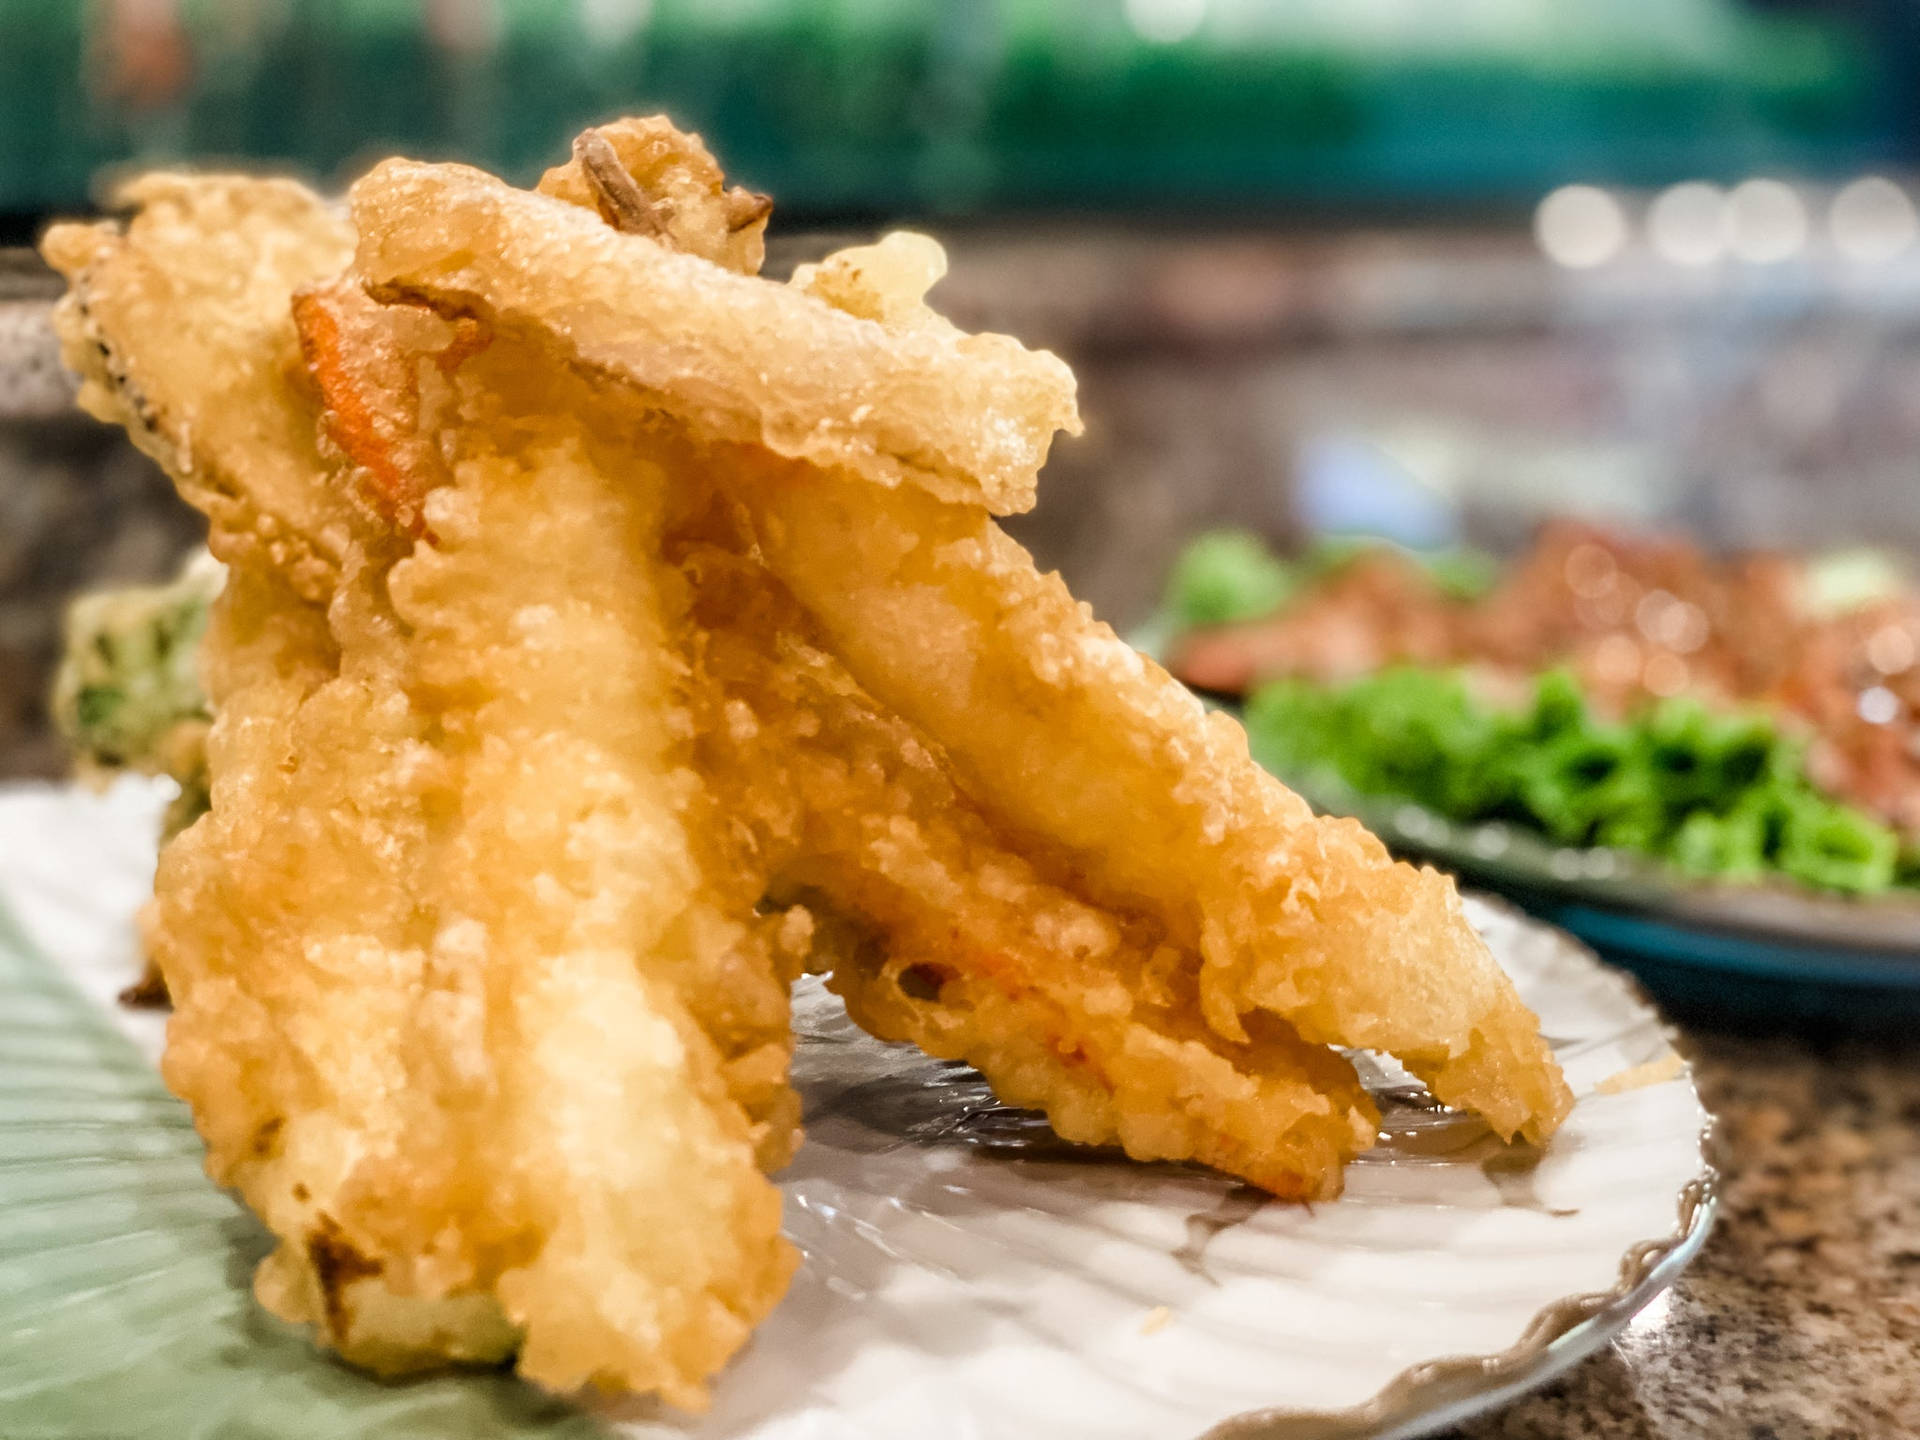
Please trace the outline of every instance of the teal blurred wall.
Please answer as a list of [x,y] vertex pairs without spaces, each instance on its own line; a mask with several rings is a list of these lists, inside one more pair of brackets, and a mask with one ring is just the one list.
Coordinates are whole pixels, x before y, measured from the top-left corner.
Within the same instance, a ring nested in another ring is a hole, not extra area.
[[954,212],[1010,206],[1245,207],[1288,202],[1468,202],[1525,198],[1567,178],[1639,184],[1767,169],[1818,172],[1859,164],[1885,142],[1889,102],[1869,21],[1852,10],[1752,9],[1728,0],[686,0],[0,0],[0,211],[31,214],[82,205],[99,170],[125,161],[270,159],[334,181],[376,152],[468,158],[525,180],[556,158],[574,128],[618,111],[663,109],[704,132],[739,177],[776,193],[789,212]]

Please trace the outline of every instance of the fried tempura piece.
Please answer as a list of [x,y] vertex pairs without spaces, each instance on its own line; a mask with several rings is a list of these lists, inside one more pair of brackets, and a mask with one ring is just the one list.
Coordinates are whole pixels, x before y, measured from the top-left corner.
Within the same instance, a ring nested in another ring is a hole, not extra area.
[[53,314],[65,362],[82,380],[79,401],[92,415],[125,427],[131,438],[173,476],[184,498],[209,516],[211,552],[229,564],[253,561],[278,567],[301,596],[322,602],[330,594],[349,531],[346,497],[312,483],[319,470],[313,412],[286,298],[293,289],[334,275],[350,260],[354,241],[346,221],[304,188],[286,180],[149,174],[122,188],[116,202],[137,209],[129,225],[64,223],[50,228],[41,245],[47,261],[69,279],[69,290]]
[[[465,323],[450,326],[429,311],[378,304],[351,282],[335,282],[300,293],[293,303],[302,345],[323,402],[321,428],[346,462],[379,523],[423,538],[422,553],[444,546],[427,522],[429,496],[456,482],[458,459],[468,436],[493,432],[525,437],[564,427],[610,487],[641,484],[662,513],[684,494],[680,487],[645,481],[646,474],[678,459],[649,453],[657,443],[641,413],[575,425],[554,418],[576,414],[576,384],[569,375],[526,365],[513,355],[502,355]],[[785,1083],[784,999],[773,970],[756,962],[741,973],[706,976],[713,983],[687,987],[686,1001],[710,1035],[727,1037],[741,1011],[761,1015],[726,1052],[733,1095],[764,1130],[763,1168],[784,1165],[799,1137],[797,1099]],[[709,884],[727,895],[732,914],[750,914],[764,893],[766,876],[751,856],[732,850],[711,858]],[[696,795],[706,830],[724,831],[736,824],[725,804]],[[667,641],[676,647],[672,664],[684,667],[685,643],[677,620]],[[685,607],[684,585],[666,568],[677,613]],[[688,704],[704,703],[690,680]],[[777,1055],[760,1048],[778,1036]]]
[[[771,893],[816,911],[829,942],[830,982],[869,1030],[977,1065],[1005,1100],[1042,1109],[1065,1138],[1120,1145],[1137,1159],[1200,1159],[1291,1198],[1319,1198],[1337,1188],[1341,1163],[1372,1142],[1376,1117],[1349,1064],[1271,1020],[1256,1043],[1227,1044],[1198,1023],[1189,972],[1150,920],[1106,912],[1043,880],[958,794],[938,753],[870,699],[814,640],[804,612],[749,554],[700,480],[711,458],[659,428],[630,443],[670,478],[683,515],[668,548],[686,574],[693,607],[688,660],[709,682],[695,724],[695,763],[731,821],[749,828]],[[448,475],[417,435],[424,424],[421,390],[382,382],[393,374],[429,374],[432,320],[339,286],[304,296],[298,306],[304,341],[340,446],[370,476],[412,466],[397,485],[372,487],[375,494],[430,494]],[[619,410],[541,353],[503,341],[464,356],[452,383],[492,393],[503,424],[521,425],[546,412],[590,414],[601,427]],[[364,342],[353,355],[336,349],[348,334]]]
[[[357,574],[332,607],[339,661],[240,666],[258,687],[217,691],[213,811],[164,854],[152,936],[177,1004],[165,1064],[169,1083],[195,1106],[216,1178],[239,1189],[285,1243],[261,1271],[261,1299],[287,1318],[318,1322],[347,1358],[383,1370],[497,1353],[519,1329],[521,1373],[559,1390],[592,1381],[699,1404],[702,1385],[783,1291],[794,1257],[778,1236],[780,1201],[757,1169],[755,1127],[728,1092],[727,1049],[750,1069],[769,1045],[776,1084],[785,1062],[785,977],[759,959],[738,895],[710,895],[692,824],[694,778],[675,761],[684,708],[646,567],[644,492],[616,496],[557,438],[551,451],[466,461],[431,509],[441,545]],[[284,601],[252,602],[240,575],[209,639],[214,671],[231,628],[288,611]],[[753,1048],[698,1025],[684,993],[727,995],[736,1028],[762,1036]]]
[[1555,1128],[1572,1101],[1531,1014],[1465,919],[1450,879],[1394,861],[1356,821],[1319,817],[1250,759],[1238,721],[1203,709],[1188,692],[1099,623],[980,511],[746,458],[734,477],[767,564],[807,607],[852,674],[879,699],[944,746],[963,789],[1030,851],[1072,876],[1090,897],[1154,914],[1176,946],[1198,955],[1197,1002],[1214,1034],[1239,1041],[1257,1013],[1283,1017],[1308,1039],[1396,1055],[1445,1102],[1476,1110],[1500,1133],[1541,1140]]
[[[996,470],[994,487],[871,484],[872,475],[790,446],[710,444],[708,472],[748,514],[760,557],[803,604],[859,685],[945,749],[963,792],[1030,855],[1095,903],[1151,916],[1190,961],[1199,1014],[1219,1039],[1242,1044],[1266,1016],[1282,1018],[1309,1040],[1392,1052],[1448,1102],[1478,1110],[1501,1134],[1545,1138],[1572,1102],[1534,1020],[1465,919],[1450,880],[1395,862],[1353,821],[1322,819],[1250,760],[1238,723],[1206,711],[1164,672],[1120,642],[994,525],[981,500],[1026,490],[1025,474]],[[544,339],[586,375],[628,385],[642,402],[657,390],[652,337],[689,308],[683,289],[658,299],[659,245],[550,214],[545,202],[463,169],[387,163],[354,187],[353,209],[363,237],[356,264],[374,286]],[[872,405],[907,406],[886,422],[933,436],[992,426],[994,397],[1028,383],[1018,355],[982,350],[980,369],[1001,363],[1002,376],[876,397],[856,384],[830,402],[813,376],[789,392],[782,373],[767,381],[775,408],[791,393],[829,431],[872,422]],[[791,341],[810,354],[856,324],[859,356],[924,357],[930,336],[963,347],[938,325],[861,318],[890,313],[889,296],[860,292],[901,271],[855,265],[834,268],[844,308],[832,319],[781,309],[782,318],[813,329]],[[755,282],[683,260],[675,281],[703,290],[705,324],[746,325],[777,302],[746,298]],[[694,414],[687,431],[695,441],[738,440]],[[1034,415],[1033,402],[1007,401],[1009,425]],[[1045,442],[1021,452],[1037,464]]]
[[647,235],[740,274],[757,274],[764,258],[764,233],[772,201],[740,188],[726,189],[721,169],[698,136],[680,131],[663,116],[622,118],[583,133],[573,142],[573,159],[544,173],[538,187],[540,193],[594,210],[619,231]]
[[750,558],[696,545],[681,558],[692,577],[703,665],[724,707],[702,726],[702,758],[732,813],[753,823],[777,893],[798,894],[822,919],[832,986],[865,1029],[978,1067],[1004,1101],[1045,1111],[1056,1134],[1088,1144],[1117,1144],[1136,1159],[1195,1160],[1243,1177],[1286,1199],[1314,1199],[1337,1192],[1341,1163],[1373,1142],[1378,1118],[1348,1062],[1269,1018],[1246,1043],[1227,1043],[1200,1023],[1190,966],[1149,917],[1107,911],[1050,882],[1003,842],[954,785],[942,754],[866,695],[834,657],[813,643],[804,613]]
[[[321,429],[332,444],[354,458],[356,490],[372,509],[416,539],[429,537],[421,509],[428,489],[447,479],[446,458],[440,451],[436,428],[422,415],[425,404],[444,401],[448,390],[434,378],[449,374],[466,354],[489,343],[488,331],[471,321],[452,327],[428,311],[396,307],[390,319],[378,317],[356,283],[334,280],[295,293],[291,315],[301,337],[301,349],[321,393],[334,393]],[[351,385],[337,380],[329,366],[354,368]],[[378,403],[348,404],[357,395],[378,396]]]
[[161,585],[93,591],[76,596],[65,613],[63,652],[48,705],[51,717],[72,752],[78,777],[100,783],[124,773],[166,776],[181,787],[161,822],[163,840],[184,828],[205,810],[205,739],[211,716],[198,674],[198,646],[211,601],[224,583],[224,569],[202,549],[190,556],[174,579]]
[[[188,498],[261,523],[340,507],[340,544],[329,553],[241,544],[205,641],[213,808],[165,850],[146,929],[175,999],[164,1073],[193,1107],[215,1179],[236,1187],[281,1241],[256,1278],[261,1300],[286,1318],[313,1322],[348,1359],[383,1371],[518,1352],[521,1373],[556,1390],[591,1383],[702,1404],[705,1382],[781,1295],[796,1258],[779,1235],[780,1199],[760,1169],[783,1162],[797,1137],[797,1102],[787,1086],[787,990],[805,934],[754,907],[765,886],[689,765],[691,685],[674,632],[686,601],[659,553],[664,485],[638,483],[627,449],[613,472],[594,448],[627,437],[569,419],[500,430],[487,410],[459,414],[441,451],[449,479],[419,506],[425,542],[356,522],[350,485],[301,430],[317,417],[299,374],[278,363],[295,345],[288,274],[275,260],[297,239],[234,213],[229,181],[151,186],[180,215],[254,236],[260,254],[227,253],[233,274],[157,260],[151,278],[184,318],[242,288],[260,317],[274,309],[257,290],[279,283],[280,327],[214,324],[194,356],[214,376],[256,376],[234,413],[164,449]],[[101,338],[131,373],[144,373],[148,330],[123,331],[93,316]],[[216,493],[192,481],[240,449],[256,463]],[[127,243],[96,234],[93,253],[113,258]],[[295,590],[329,580],[325,609]],[[419,315],[453,349],[453,328]]]
[[640,234],[619,232],[580,206],[511,188],[477,170],[388,160],[355,185],[352,200],[362,238],[356,269],[380,299],[429,298],[445,311],[570,332],[576,362],[637,386],[649,401],[699,440],[743,442],[812,464],[846,469],[885,488],[909,483],[950,500],[979,503],[1003,515],[1031,506],[1036,472],[1057,429],[1078,430],[1072,375],[1058,359],[998,335],[964,335],[941,323],[890,331],[802,290],[734,272]]

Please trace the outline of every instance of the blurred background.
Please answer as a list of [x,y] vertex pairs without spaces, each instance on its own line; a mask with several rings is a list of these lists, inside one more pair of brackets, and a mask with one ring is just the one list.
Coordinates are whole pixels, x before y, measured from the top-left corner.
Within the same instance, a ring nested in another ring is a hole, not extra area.
[[0,774],[55,773],[63,762],[42,718],[64,596],[76,586],[164,575],[201,529],[123,439],[74,413],[44,317],[56,288],[27,248],[49,217],[97,208],[127,167],[184,162],[284,168],[333,187],[384,153],[463,158],[530,182],[585,122],[659,108],[703,133],[736,178],[776,196],[772,270],[899,222],[934,230],[954,261],[937,299],[962,325],[1000,328],[1065,354],[1080,375],[1089,436],[1062,444],[1020,537],[1123,628],[1153,611],[1170,558],[1194,531],[1236,522],[1286,546],[1316,533],[1367,528],[1418,545],[1513,549],[1549,514],[1682,528],[1711,546],[1874,544],[1920,549],[1920,233],[1913,200],[1920,157],[1920,9],[1902,0],[1447,0],[92,0],[0,0]]

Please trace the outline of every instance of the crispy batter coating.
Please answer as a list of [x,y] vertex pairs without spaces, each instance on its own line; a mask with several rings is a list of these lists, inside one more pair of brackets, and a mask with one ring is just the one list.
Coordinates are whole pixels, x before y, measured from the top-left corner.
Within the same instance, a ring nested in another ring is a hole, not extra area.
[[[520,1330],[520,1370],[556,1390],[593,1382],[699,1404],[702,1386],[782,1292],[795,1259],[779,1235],[780,1202],[755,1162],[763,1138],[729,1090],[730,1065],[780,1086],[787,1056],[785,984],[738,895],[713,890],[690,813],[701,802],[684,757],[685,707],[650,566],[645,491],[617,491],[557,438],[517,455],[466,458],[429,508],[441,543],[355,572],[329,614],[338,668],[326,669],[319,638],[244,671],[258,686],[222,692],[212,745],[213,811],[165,852],[152,935],[177,1005],[165,1064],[168,1081],[196,1107],[216,1177],[238,1188],[284,1242],[261,1276],[261,1298],[288,1318],[319,1322],[346,1357],[382,1370],[480,1353]],[[237,576],[210,638],[216,670],[231,629],[288,614]],[[702,1026],[687,996],[727,998],[729,1026]],[[388,1324],[396,1296],[429,1299]],[[499,1308],[489,1328],[478,1307],[489,1294]]]
[[[1465,919],[1450,880],[1396,862],[1354,821],[1314,818],[1303,802],[1251,761],[1238,722],[1206,711],[1161,669],[1126,646],[997,528],[975,494],[954,503],[953,488],[873,485],[868,474],[762,445],[712,444],[707,472],[746,512],[761,559],[809,612],[829,647],[870,695],[945,748],[961,790],[1025,853],[1094,902],[1152,916],[1189,960],[1200,1012],[1214,1036],[1241,1044],[1264,1016],[1282,1018],[1309,1041],[1392,1052],[1448,1102],[1477,1110],[1502,1134],[1544,1139],[1562,1120],[1572,1100],[1531,1015]],[[605,229],[597,243],[548,218],[540,200],[453,168],[387,165],[354,188],[360,267],[378,284],[457,314],[486,314],[520,332],[537,332],[585,374],[650,395],[649,339],[681,305],[648,292],[658,247]],[[885,286],[920,300],[923,270],[858,262],[821,267],[840,315],[863,323],[863,345],[914,353],[941,328],[924,322]],[[957,411],[976,424],[991,386],[888,398],[922,408],[893,422],[941,434]],[[476,232],[504,239],[546,229],[556,240],[449,249],[444,223],[420,203],[476,208]],[[849,416],[866,411],[866,392],[853,386],[839,402]],[[614,299],[590,308],[579,301],[588,256],[593,294]],[[688,432],[697,441],[737,439],[694,421]],[[1008,362],[1002,385],[1027,383],[1020,365]],[[842,324],[814,318],[819,335],[837,334]],[[724,276],[727,296],[755,282]]]
[[617,229],[650,235],[680,250],[742,274],[757,274],[764,258],[764,235],[772,201],[738,187],[726,189],[720,167],[697,135],[681,132],[664,116],[620,118],[576,138],[572,160],[545,172],[537,188],[542,193],[597,212]]
[[[675,632],[686,604],[676,572],[659,559],[664,484],[635,483],[641,462],[605,426],[590,435],[567,416],[516,429],[464,414],[447,437],[447,481],[419,503],[432,543],[357,522],[348,484],[301,431],[318,412],[279,360],[295,342],[289,279],[267,250],[251,262],[277,277],[284,327],[216,326],[195,356],[214,375],[259,375],[243,425],[187,427],[166,454],[180,476],[206,475],[238,433],[259,470],[238,469],[211,503],[266,520],[338,506],[342,524],[325,608],[295,590],[329,574],[307,554],[243,545],[204,642],[207,685],[218,716],[208,743],[213,809],[164,851],[147,930],[176,1001],[164,1073],[193,1107],[215,1178],[238,1189],[281,1242],[256,1279],[261,1300],[284,1317],[313,1322],[345,1357],[383,1372],[518,1351],[521,1373],[557,1390],[589,1383],[658,1393],[687,1406],[783,1292],[796,1258],[779,1234],[780,1197],[760,1171],[787,1158],[797,1137],[797,1101],[786,1084],[789,982],[804,956],[781,916],[755,913],[764,884],[690,767],[692,693]],[[232,278],[183,264],[154,272],[183,317],[233,289]],[[223,203],[197,205],[181,181],[154,191],[205,222],[237,223]],[[100,330],[137,373],[153,332]]]
[[429,537],[422,509],[428,489],[449,479],[434,412],[450,400],[448,386],[435,380],[450,373],[465,355],[490,343],[489,331],[472,321],[450,324],[429,311],[397,306],[387,316],[351,280],[335,279],[295,292],[291,315],[299,334],[300,350],[323,402],[319,433],[338,451],[355,459],[356,492],[372,511],[416,539]]
[[[665,482],[665,467],[685,463],[679,447],[666,448],[643,413],[576,419],[577,382],[566,372],[528,365],[510,348],[495,351],[487,338],[410,307],[381,305],[352,284],[332,284],[301,294],[294,302],[302,343],[322,395],[322,428],[359,481],[377,525],[422,533],[421,555],[446,548],[429,522],[441,489],[456,484],[461,454],[487,434],[510,437],[519,445],[556,432],[578,446],[609,489],[637,486],[667,522],[688,487]],[[763,1168],[779,1168],[799,1142],[797,1099],[785,1085],[785,998],[775,971],[757,963],[738,973],[714,973],[689,986],[685,998],[707,1032],[723,1040],[734,1096],[765,1129]],[[764,867],[732,841],[708,857],[709,882],[735,914],[751,914],[767,889]],[[656,553],[652,563],[670,592],[675,620],[661,632],[675,651],[667,662],[685,672],[685,583]],[[725,803],[703,794],[692,775],[685,778],[702,833],[725,837],[736,825]],[[687,705],[711,709],[691,676],[682,676]],[[781,1038],[778,1067],[759,1048],[777,1035]],[[739,1011],[760,1016],[732,1039]],[[692,714],[672,718],[681,732],[694,731]]]
[[43,237],[43,253],[70,284],[53,317],[66,363],[82,380],[79,402],[93,415],[126,428],[131,438],[173,476],[184,498],[210,517],[210,550],[224,562],[275,565],[303,597],[323,602],[330,593],[350,531],[346,498],[312,482],[321,467],[316,451],[315,406],[305,382],[287,296],[293,289],[333,276],[352,258],[353,235],[345,221],[310,192],[289,181],[245,177],[150,174],[124,187],[116,199],[137,211],[125,228],[112,223],[55,225]]
[[[1197,1160],[1246,1177],[1287,1198],[1318,1198],[1337,1190],[1341,1163],[1372,1142],[1377,1117],[1347,1061],[1270,1021],[1257,1042],[1227,1043],[1201,1023],[1187,964],[1150,918],[1110,912],[1050,883],[1004,843],[952,783],[943,754],[867,696],[819,641],[805,613],[744,547],[745,537],[703,482],[714,458],[657,426],[628,445],[655,453],[682,506],[667,548],[685,573],[692,606],[689,661],[709,683],[696,688],[695,768],[709,779],[722,812],[751,829],[758,868],[775,897],[797,900],[819,916],[832,985],[871,1031],[977,1065],[1005,1100],[1045,1110],[1058,1134],[1081,1142],[1118,1144],[1137,1159]],[[302,308],[302,327],[329,409],[351,418],[337,433],[345,453],[375,474],[404,462],[425,465],[394,488],[398,494],[429,493],[446,473],[414,439],[419,392],[379,382],[385,373],[428,373],[405,349],[442,343],[415,313],[340,288],[306,300],[339,316],[322,322]],[[593,414],[596,429],[634,411],[527,348],[502,341],[462,360],[456,385],[482,387],[526,422],[547,412]],[[333,335],[366,335],[372,363],[356,376],[323,351]]]
[[1028,853],[1046,859],[1091,898],[1152,913],[1175,945],[1197,958],[1197,1000],[1214,1034],[1240,1041],[1256,1012],[1284,1018],[1310,1041],[1385,1051],[1399,1058],[1446,1102],[1475,1110],[1503,1135],[1545,1139],[1572,1102],[1533,1016],[1465,919],[1450,879],[1394,861],[1356,821],[1313,817],[1303,802],[1250,760],[1238,721],[1206,710],[1162,670],[1116,637],[976,508],[945,505],[913,490],[888,491],[738,452],[732,487],[749,509],[764,560],[808,609],[847,668],[873,695],[944,746],[963,790]]
[[1031,507],[1036,476],[1056,430],[1079,431],[1073,377],[1058,358],[998,335],[964,335],[941,322],[887,330],[830,304],[812,292],[737,273],[638,233],[621,233],[581,206],[518,190],[467,167],[387,160],[359,181],[352,190],[360,275],[380,298],[430,297],[439,307],[498,322],[502,329],[558,327],[570,333],[578,362],[639,386],[651,402],[700,439],[749,443],[814,465],[844,467],[886,488],[906,484],[1006,514]]
[[1150,917],[1107,910],[1051,882],[1002,840],[953,783],[944,754],[869,697],[814,637],[803,611],[754,560],[715,548],[693,546],[681,557],[692,578],[702,659],[723,708],[702,724],[701,759],[734,813],[753,823],[777,893],[799,896],[821,918],[831,985],[865,1029],[978,1067],[1004,1101],[1045,1111],[1056,1134],[1082,1143],[1117,1144],[1136,1159],[1195,1160],[1244,1177],[1284,1198],[1315,1199],[1337,1192],[1342,1162],[1373,1142],[1378,1118],[1348,1062],[1270,1020],[1246,1043],[1225,1042],[1201,1022],[1189,964]]

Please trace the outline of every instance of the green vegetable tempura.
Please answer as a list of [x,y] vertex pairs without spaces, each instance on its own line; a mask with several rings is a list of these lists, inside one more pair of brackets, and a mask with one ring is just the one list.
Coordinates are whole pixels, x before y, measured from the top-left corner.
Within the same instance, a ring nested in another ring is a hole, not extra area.
[[182,788],[164,823],[169,836],[190,823],[207,807],[204,742],[211,714],[198,677],[198,652],[209,604],[221,587],[224,570],[203,554],[190,561],[177,579],[168,585],[97,592],[78,597],[67,611],[64,653],[50,704],[54,721],[70,745],[81,773],[104,776],[126,771],[172,777]]

